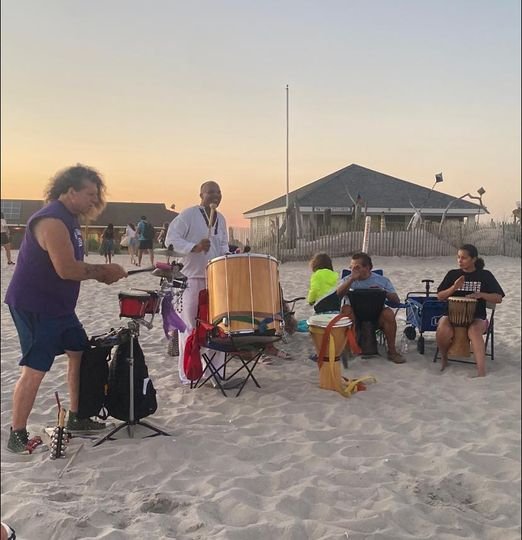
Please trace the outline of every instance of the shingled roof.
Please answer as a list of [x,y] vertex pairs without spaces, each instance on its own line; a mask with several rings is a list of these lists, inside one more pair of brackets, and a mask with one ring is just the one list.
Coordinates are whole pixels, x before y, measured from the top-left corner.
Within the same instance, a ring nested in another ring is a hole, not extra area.
[[112,202],[107,204],[106,208],[95,221],[90,223],[91,226],[105,226],[109,223],[113,223],[116,226],[126,225],[130,222],[135,223],[139,221],[141,216],[146,216],[149,223],[157,227],[161,227],[164,222],[170,222],[179,214],[167,208],[164,204],[156,203]]
[[[325,207],[333,209],[337,207],[347,207],[353,204],[347,192],[355,199],[359,194],[368,207],[385,209],[410,207],[410,201],[415,207],[425,209],[445,209],[451,201],[458,198],[436,191],[431,192],[428,188],[369,169],[356,164],[352,164],[344,168],[289,193],[289,203],[293,204],[295,200],[300,207]],[[244,213],[245,216],[251,213],[286,207],[286,194]],[[458,199],[452,206],[453,210],[459,209],[468,210],[485,211],[480,205]]]

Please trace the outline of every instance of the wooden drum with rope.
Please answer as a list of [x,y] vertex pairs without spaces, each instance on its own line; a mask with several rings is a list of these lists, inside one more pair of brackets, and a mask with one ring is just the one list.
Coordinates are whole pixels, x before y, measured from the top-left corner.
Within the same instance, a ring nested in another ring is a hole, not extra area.
[[468,328],[475,318],[477,300],[473,298],[463,297],[448,297],[448,318],[454,329],[454,339],[448,352],[448,356],[453,357],[470,357],[470,348],[468,334]]

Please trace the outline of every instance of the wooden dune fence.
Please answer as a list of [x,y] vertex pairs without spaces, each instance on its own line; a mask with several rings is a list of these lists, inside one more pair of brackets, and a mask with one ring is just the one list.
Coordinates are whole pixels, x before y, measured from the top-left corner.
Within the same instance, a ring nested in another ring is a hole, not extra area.
[[[438,223],[426,223],[422,228],[411,230],[392,230],[380,232],[371,232],[369,236],[369,254],[377,256],[397,256],[426,257],[454,255],[457,248],[464,243],[475,244],[482,255],[500,255],[514,257],[521,257],[521,243],[520,224],[502,223],[483,225],[473,223],[468,225],[457,223],[445,224],[441,231]],[[296,239],[291,246],[284,235],[278,237],[267,230],[254,233],[249,229],[233,228],[234,237],[244,243],[248,240],[253,252],[270,254],[283,262],[295,260],[309,260],[316,252],[326,252],[332,257],[348,256],[362,249],[363,231],[333,232],[327,229],[315,231],[313,235],[309,234]]]

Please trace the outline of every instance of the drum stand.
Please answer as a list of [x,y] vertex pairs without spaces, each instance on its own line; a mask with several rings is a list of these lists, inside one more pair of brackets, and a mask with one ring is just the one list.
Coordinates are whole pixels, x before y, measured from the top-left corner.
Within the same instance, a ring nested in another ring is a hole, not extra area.
[[140,420],[136,420],[134,416],[134,339],[139,336],[139,321],[134,319],[128,322],[128,329],[122,330],[129,335],[130,343],[130,348],[128,360],[129,366],[129,420],[122,423],[107,434],[99,438],[94,442],[93,447],[97,446],[108,440],[113,440],[113,436],[126,426],[129,438],[134,438],[134,429],[136,425],[143,426],[155,433],[146,437],[152,437],[160,435],[170,436],[168,433],[150,423]]

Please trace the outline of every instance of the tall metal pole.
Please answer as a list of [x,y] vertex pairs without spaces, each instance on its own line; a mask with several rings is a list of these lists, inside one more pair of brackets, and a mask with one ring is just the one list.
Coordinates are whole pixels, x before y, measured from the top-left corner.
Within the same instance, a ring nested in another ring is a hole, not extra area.
[[286,208],[289,209],[289,88],[286,84]]

